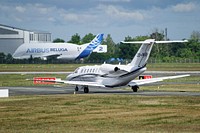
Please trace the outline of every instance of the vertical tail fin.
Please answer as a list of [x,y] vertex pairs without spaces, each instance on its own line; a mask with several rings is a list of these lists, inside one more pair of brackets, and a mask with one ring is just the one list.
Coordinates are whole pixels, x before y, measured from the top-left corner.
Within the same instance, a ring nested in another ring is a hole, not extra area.
[[103,35],[105,34],[98,34],[91,42],[83,45],[84,48],[81,53],[80,53],[76,59],[78,59],[86,57],[90,55],[94,49],[98,47],[101,43],[103,40]]
[[105,34],[98,34],[89,44],[87,48],[92,49],[90,50],[94,50],[97,46],[99,46],[103,40],[103,35]]
[[[139,43],[143,43],[142,44],[140,48],[133,59],[129,65],[135,67],[133,68],[142,67],[145,65],[146,65],[147,62],[152,49],[153,45],[155,41],[154,39],[150,39],[146,40],[142,42]],[[137,41],[136,43],[138,43]]]
[[140,48],[133,59],[130,64],[127,65],[132,66],[132,68],[136,68],[145,66],[146,65],[151,51],[154,43],[163,43],[161,44],[170,43],[180,43],[189,42],[186,40],[182,40],[166,41],[155,41],[155,39],[148,39],[144,41],[125,42],[121,42],[124,43],[142,43],[142,44]]

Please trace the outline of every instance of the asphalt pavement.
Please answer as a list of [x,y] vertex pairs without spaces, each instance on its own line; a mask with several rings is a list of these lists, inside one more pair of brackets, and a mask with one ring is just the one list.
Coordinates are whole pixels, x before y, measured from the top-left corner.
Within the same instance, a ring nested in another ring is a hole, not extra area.
[[[103,95],[110,94],[129,95],[133,95],[152,96],[200,96],[200,92],[184,92],[182,91],[178,92],[160,91],[147,91],[139,90],[138,92],[134,92],[130,89],[131,90],[123,90],[119,88],[104,88],[94,87],[90,87],[90,91],[88,94],[88,95],[93,94],[105,94]],[[36,86],[38,87],[0,87],[0,89],[8,89],[9,91],[9,96],[29,95],[52,95],[63,94],[67,94],[71,95],[74,94],[74,86],[61,87],[57,86],[48,86],[40,87]],[[85,94],[82,89],[79,91],[75,93],[77,94]]]

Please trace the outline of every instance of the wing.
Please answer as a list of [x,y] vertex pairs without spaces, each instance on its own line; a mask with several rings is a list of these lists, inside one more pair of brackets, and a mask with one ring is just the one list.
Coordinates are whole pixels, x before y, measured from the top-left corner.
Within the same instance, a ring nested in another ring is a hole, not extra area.
[[56,82],[58,81],[55,82],[59,83],[57,82],[62,83],[75,85],[88,86],[102,87],[106,87],[104,85],[100,84],[97,82],[93,82],[79,81],[71,81],[63,80],[59,80],[61,81]]
[[179,75],[177,76],[173,76],[163,77],[155,78],[147,79],[137,80],[133,80],[130,82],[129,82],[128,86],[132,86],[139,85],[137,86],[151,83],[159,82],[162,81],[166,79],[172,79],[186,77],[191,75]]
[[[62,80],[59,78],[54,79],[56,80],[34,80],[33,78],[33,81],[39,81],[46,82],[59,83],[70,84],[74,85],[89,86],[101,87],[105,87],[105,86],[97,82],[93,82],[79,81],[74,81]],[[25,80],[29,80],[31,79],[27,79]]]

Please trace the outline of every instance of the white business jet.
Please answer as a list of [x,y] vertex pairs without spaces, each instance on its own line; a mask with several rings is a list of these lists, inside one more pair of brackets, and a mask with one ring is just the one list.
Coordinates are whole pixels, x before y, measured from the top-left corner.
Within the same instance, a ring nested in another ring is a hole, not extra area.
[[75,90],[76,91],[78,91],[80,87],[84,90],[85,94],[89,92],[89,90],[88,86],[106,87],[110,87],[110,88],[114,87],[127,86],[131,87],[134,92],[138,91],[140,85],[152,83],[160,81],[162,81],[165,79],[171,79],[185,77],[190,75],[184,75],[172,76],[155,78],[139,80],[133,80],[137,77],[143,73],[146,69],[147,60],[148,60],[150,53],[154,43],[162,43],[187,42],[185,41],[156,41],[153,39],[149,39],[144,41],[130,42],[121,42],[124,43],[142,43],[141,47],[140,48],[135,56],[129,64],[125,65],[118,65],[106,64],[90,66],[83,66],[78,68],[71,74],[66,77],[66,80],[55,80],[55,82],[62,83],[71,84],[76,85]]
[[107,52],[107,47],[104,47],[107,45],[100,45],[103,39],[103,34],[99,34],[89,43],[85,43],[87,44],[80,45],[69,43],[29,43],[25,43],[18,47],[16,51],[14,52],[13,57],[13,58],[18,59],[29,59],[30,57],[35,58],[40,58],[44,60],[48,60],[46,59],[50,57],[55,57],[58,59],[74,60],[83,58],[89,56],[96,48],[96,52],[101,52],[99,53],[106,52]]

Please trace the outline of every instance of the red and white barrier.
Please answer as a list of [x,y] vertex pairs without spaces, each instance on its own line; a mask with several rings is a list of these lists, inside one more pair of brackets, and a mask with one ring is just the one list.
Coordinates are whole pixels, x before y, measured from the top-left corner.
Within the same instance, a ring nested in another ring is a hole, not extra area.
[[57,79],[54,77],[34,77],[33,79],[33,83],[36,84],[55,84],[55,82],[53,82]]
[[152,77],[152,75],[141,75],[140,74],[139,79],[151,79]]

